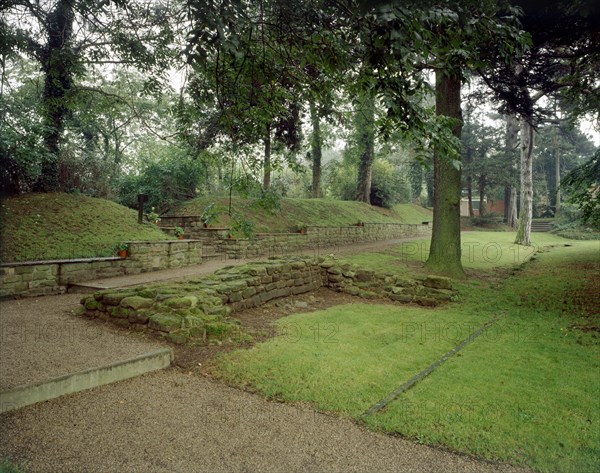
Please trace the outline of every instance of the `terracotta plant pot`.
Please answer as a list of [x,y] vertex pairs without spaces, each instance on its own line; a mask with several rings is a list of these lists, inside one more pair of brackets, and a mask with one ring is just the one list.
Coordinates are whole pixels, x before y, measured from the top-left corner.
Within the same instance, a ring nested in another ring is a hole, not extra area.
[[127,256],[127,250],[119,250],[118,252],[118,256],[122,258],[126,258]]
[[184,239],[184,235],[179,235],[177,236],[178,240],[182,240]]

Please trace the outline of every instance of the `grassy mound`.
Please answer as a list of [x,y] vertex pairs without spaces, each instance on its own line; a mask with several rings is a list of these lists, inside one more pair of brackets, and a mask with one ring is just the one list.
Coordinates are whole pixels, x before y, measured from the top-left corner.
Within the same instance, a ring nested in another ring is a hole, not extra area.
[[[432,215],[430,211],[414,204],[400,204],[391,209],[385,209],[359,202],[324,199],[281,199],[278,205],[267,206],[260,200],[234,197],[232,201],[232,210],[255,224],[255,230],[259,232],[286,232],[301,226],[341,226],[353,224],[359,221],[370,223],[420,223],[424,221],[431,221]],[[184,203],[171,211],[168,215],[185,216],[200,216],[209,204],[215,203],[221,212],[215,226],[227,226],[230,220],[228,214],[229,199],[225,197],[218,198],[212,197],[200,197]]]
[[169,238],[156,226],[148,223],[140,225],[137,222],[137,212],[110,201],[79,195],[56,193],[48,194],[29,194],[3,199],[1,205],[0,261],[5,262],[56,259],[114,255],[114,247],[117,242],[130,240],[163,240]]

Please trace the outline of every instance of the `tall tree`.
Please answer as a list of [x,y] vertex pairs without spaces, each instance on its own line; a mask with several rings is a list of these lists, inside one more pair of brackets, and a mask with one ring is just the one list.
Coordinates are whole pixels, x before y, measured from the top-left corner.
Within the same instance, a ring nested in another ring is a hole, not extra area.
[[[460,276],[464,274],[461,261],[460,216],[461,184],[461,175],[460,168],[451,161],[441,154],[441,150],[436,148],[434,154],[434,190],[433,203],[434,209],[431,245],[427,265],[440,272]],[[460,96],[461,80],[459,75],[448,70],[438,69],[436,73],[436,113],[440,116],[452,119],[452,133],[456,138],[460,139],[462,125],[461,102]]]
[[1,54],[14,54],[18,51],[29,56],[39,63],[45,78],[41,98],[44,127],[43,140],[48,151],[37,186],[39,190],[50,191],[59,188],[58,159],[65,121],[68,115],[76,106],[73,93],[75,86],[91,63],[111,64],[122,63],[143,67],[147,71],[153,70],[154,81],[166,67],[166,58],[171,56],[169,45],[172,36],[166,20],[169,16],[166,6],[157,2],[152,8],[132,2],[118,2],[79,0],[51,0],[32,2],[25,0],[9,0],[3,4],[4,14],[0,19]]
[[509,169],[511,174],[511,178],[508,185],[505,186],[505,222],[513,229],[517,229],[517,209],[516,188],[512,174],[516,165],[514,157],[515,152],[519,146],[518,132],[519,130],[518,120],[514,114],[506,114],[505,153],[505,164]]
[[515,243],[526,246],[531,246],[531,236],[530,238],[533,207],[533,154],[535,133],[532,124],[522,119],[520,133],[520,169],[521,207]]
[[355,121],[358,151],[358,166],[357,187],[356,200],[361,202],[370,203],[371,195],[372,172],[375,150],[375,100],[370,90],[364,90],[357,104]]
[[[383,101],[388,107],[388,120],[399,120],[399,115],[409,109],[410,127],[430,137],[429,145],[434,144],[434,187],[434,218],[431,247],[427,265],[431,270],[460,277],[465,274],[461,264],[460,209],[461,180],[459,142],[461,126],[460,109],[460,86],[465,70],[488,69],[489,65],[498,61],[510,62],[526,38],[519,27],[515,10],[509,7],[504,11],[493,1],[475,2],[467,0],[458,2],[440,2],[436,1],[387,5],[381,8],[378,17],[389,36],[382,35],[380,42],[391,52],[377,50],[382,67],[379,71],[379,87],[385,91]],[[415,111],[414,84],[419,82],[417,72],[427,68],[436,70],[436,120],[431,121],[423,112]],[[408,80],[413,86],[398,87],[400,79]],[[400,64],[399,70],[391,65],[394,60]],[[403,94],[412,88],[411,99]],[[413,65],[407,65],[407,58]]]
[[312,198],[317,198],[321,197],[321,182],[322,160],[322,156],[323,138],[321,130],[321,117],[315,100],[311,97],[309,101],[310,119],[312,128],[311,141],[311,159],[312,175],[311,190],[310,194]]

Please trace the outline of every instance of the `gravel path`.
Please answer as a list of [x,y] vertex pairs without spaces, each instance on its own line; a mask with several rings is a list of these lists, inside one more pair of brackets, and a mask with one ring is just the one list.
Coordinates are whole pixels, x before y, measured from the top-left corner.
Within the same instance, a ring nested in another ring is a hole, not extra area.
[[309,406],[271,403],[257,396],[173,369],[169,369],[46,402],[1,415],[0,424],[3,440],[0,446],[0,457],[8,458],[29,472],[276,472],[515,472],[520,470],[504,465],[491,465],[389,436],[373,433],[347,420],[315,413]]
[[[196,373],[172,368],[45,402],[0,415],[0,458],[8,459],[27,472],[404,472],[511,472],[523,471],[506,465],[493,465],[389,436],[373,433],[349,420],[317,413],[310,406],[271,403],[258,396],[219,384]],[[35,380],[41,375],[51,377],[130,357],[163,346],[132,334],[126,334],[108,325],[75,318],[66,312],[77,306],[80,295],[71,294],[1,302],[0,307],[2,341],[0,348],[0,386],[5,387]],[[244,260],[210,262],[196,267],[103,280],[108,288],[206,274],[226,265],[243,264]],[[383,248],[404,241],[397,240],[321,250],[321,254],[347,254]]]
[[4,301],[0,302],[0,390],[64,375],[130,358],[164,347],[157,342],[150,341],[141,336],[129,335],[110,326],[75,317],[68,313],[77,307],[81,296],[76,294],[59,295]]

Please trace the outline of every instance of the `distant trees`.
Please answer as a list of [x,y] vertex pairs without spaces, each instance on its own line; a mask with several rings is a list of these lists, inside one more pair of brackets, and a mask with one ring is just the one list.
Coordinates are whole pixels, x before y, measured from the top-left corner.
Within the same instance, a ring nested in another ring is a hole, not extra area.
[[600,149],[597,149],[593,157],[585,163],[569,172],[563,180],[562,187],[567,192],[569,201],[577,205],[582,212],[582,218],[584,223],[591,225],[597,229],[600,229]]
[[[36,112],[41,118],[40,134],[45,150],[41,163],[41,169],[36,185],[36,190],[51,191],[60,189],[59,158],[64,137],[65,123],[78,107],[84,95],[93,91],[87,87],[82,87],[93,64],[101,64],[106,67],[116,64],[125,64],[135,66],[151,73],[154,80],[161,75],[171,54],[170,45],[173,36],[168,26],[169,11],[166,4],[155,3],[150,6],[134,2],[93,2],[85,0],[62,0],[34,2],[23,0],[9,0],[3,4],[3,14],[0,18],[1,51],[4,63],[21,60],[23,55],[38,63],[43,77],[43,83]],[[13,78],[13,85],[19,79]]]
[[[534,7],[525,1],[461,0],[325,2],[321,0],[187,0],[181,3],[71,0],[8,0],[0,22],[2,73],[0,118],[5,129],[0,144],[3,185],[10,193],[30,189],[34,180],[38,190],[77,190],[109,196],[117,192],[125,202],[136,192],[156,186],[156,206],[201,193],[248,187],[261,194],[284,189],[278,173],[311,171],[295,179],[298,194],[314,196],[332,195],[384,205],[420,197],[425,188],[435,210],[429,267],[434,271],[461,277],[460,202],[463,185],[470,199],[478,193],[484,215],[486,198],[503,186],[509,223],[516,221],[517,188],[514,165],[520,126],[523,152],[520,243],[528,243],[526,220],[541,208],[532,190],[543,181],[533,173],[540,168],[555,210],[560,206],[560,173],[570,170],[584,152],[566,156],[576,144],[566,145],[566,126],[558,125],[550,137],[544,124],[553,122],[548,103],[572,118],[600,109],[597,77],[600,49],[593,25],[599,10],[586,1],[550,0]],[[462,102],[461,85],[479,76],[507,119],[506,133],[481,122]],[[178,94],[172,94],[164,78],[171,67],[179,70],[183,85]],[[328,141],[343,158],[332,164]],[[539,145],[537,163],[532,162],[535,132]],[[162,171],[179,176],[181,187],[168,176],[159,177]],[[433,164],[426,171],[416,163]],[[436,84],[428,83],[433,70]]]

